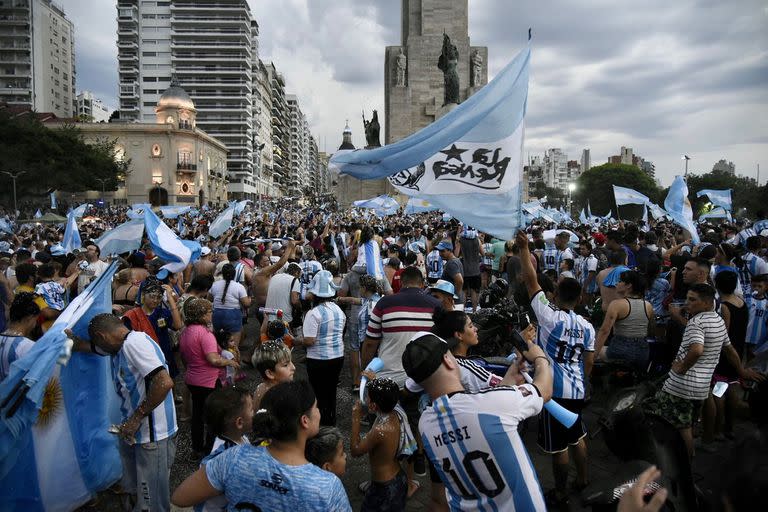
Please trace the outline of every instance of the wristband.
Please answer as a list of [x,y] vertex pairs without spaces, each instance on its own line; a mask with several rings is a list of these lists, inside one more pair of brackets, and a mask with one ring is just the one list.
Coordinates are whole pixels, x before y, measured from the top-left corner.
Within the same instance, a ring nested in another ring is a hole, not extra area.
[[544,359],[547,363],[547,364],[551,366],[551,364],[549,360],[546,356],[536,356],[531,363],[535,365],[537,359]]

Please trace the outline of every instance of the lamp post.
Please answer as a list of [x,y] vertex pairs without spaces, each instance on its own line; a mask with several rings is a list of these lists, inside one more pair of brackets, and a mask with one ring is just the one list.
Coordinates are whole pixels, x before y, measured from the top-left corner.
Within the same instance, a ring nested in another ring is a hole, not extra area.
[[690,159],[691,158],[687,155],[683,155],[682,158],[684,160],[685,166],[684,177],[687,178],[688,168],[688,162]]
[[573,215],[572,206],[572,195],[573,191],[575,191],[577,187],[575,183],[571,182],[568,185],[568,212],[571,217]]
[[18,212],[17,204],[16,181],[17,178],[22,175],[27,171],[1,171],[10,177],[13,181],[13,189],[14,211],[14,216],[19,215],[15,212]]
[[100,178],[94,178],[101,183],[102,187],[102,194],[101,198],[103,203],[105,202],[104,198],[105,194],[105,184],[107,180],[108,179]]

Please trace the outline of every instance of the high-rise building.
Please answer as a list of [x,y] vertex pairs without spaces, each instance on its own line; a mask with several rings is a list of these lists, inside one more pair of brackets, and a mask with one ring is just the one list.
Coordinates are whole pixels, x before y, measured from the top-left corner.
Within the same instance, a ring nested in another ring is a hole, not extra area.
[[257,176],[254,169],[253,141],[254,137],[253,110],[255,103],[253,95],[253,64],[258,61],[258,25],[252,16],[247,0],[170,0],[162,1],[117,0],[120,119],[146,122],[152,119],[159,98],[174,76],[194,100],[197,110],[197,125],[211,136],[226,143],[228,151],[227,165],[229,190],[233,197],[254,199],[257,191]]
[[734,163],[730,161],[726,161],[725,159],[721,159],[713,165],[712,171],[718,171],[727,173],[731,175],[735,175],[735,167]]
[[546,151],[543,159],[544,173],[543,177],[547,187],[555,188],[566,191],[569,180],[568,156],[559,148],[551,148]]
[[589,147],[582,150],[581,162],[580,160],[581,168],[581,172],[587,172],[591,167],[591,156]]
[[75,111],[75,74],[74,27],[60,6],[48,0],[0,0],[0,10],[3,14],[0,20],[0,100],[10,105],[24,106],[39,112],[51,112],[62,118],[71,118]]
[[274,63],[270,63],[267,67],[267,71],[271,90],[271,112],[273,155],[273,181],[277,197],[285,194],[288,185],[289,175],[288,157],[289,153],[289,144],[288,107],[286,100],[284,76],[276,70]]
[[546,186],[546,181],[544,180],[545,170],[544,164],[540,156],[533,156],[530,160],[528,165],[524,167],[523,172],[522,197],[522,201],[526,202],[537,197],[536,189],[538,184],[544,182]]
[[76,98],[76,114],[80,119],[84,121],[97,123],[102,122],[108,122],[113,110],[108,107],[99,99],[94,96],[92,92],[88,91],[81,91]]
[[257,176],[257,184],[258,193],[273,196],[279,195],[276,188],[273,176],[273,134],[272,111],[272,91],[267,66],[259,59],[257,65],[253,70],[254,77],[253,84],[253,97],[255,104],[253,108],[254,126],[255,135],[253,143],[254,149],[254,165]]

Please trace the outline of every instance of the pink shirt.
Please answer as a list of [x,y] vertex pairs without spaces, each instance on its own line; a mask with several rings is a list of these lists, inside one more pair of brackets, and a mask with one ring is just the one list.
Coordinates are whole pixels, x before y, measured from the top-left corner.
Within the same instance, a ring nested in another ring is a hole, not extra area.
[[216,353],[220,355],[221,351],[213,334],[204,325],[189,325],[183,331],[180,338],[180,349],[182,358],[186,366],[185,383],[196,386],[214,388],[216,381],[220,374],[220,368],[211,365],[206,358],[207,353]]

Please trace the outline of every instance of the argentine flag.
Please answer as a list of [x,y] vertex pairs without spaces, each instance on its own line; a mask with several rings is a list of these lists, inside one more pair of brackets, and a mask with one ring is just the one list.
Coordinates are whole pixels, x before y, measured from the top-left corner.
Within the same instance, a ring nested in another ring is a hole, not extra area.
[[651,200],[643,194],[632,189],[613,185],[613,188],[615,199],[617,206],[629,204],[640,204],[640,205],[648,203]]
[[[366,273],[377,279],[384,279],[383,264],[380,255],[380,251],[378,243],[372,239],[365,243],[362,248],[363,256],[366,267]],[[358,263],[360,259],[358,256]]]
[[399,205],[395,199],[385,194],[369,199],[354,201],[353,206],[360,208],[372,209],[377,216],[394,215],[399,209]]
[[8,376],[0,385],[0,488],[2,492],[1,510],[48,511],[71,511],[89,501],[96,492],[106,489],[120,478],[122,470],[116,437],[108,432],[113,412],[119,415],[117,398],[111,376],[109,358],[75,352],[67,362],[71,344],[63,330],[70,328],[81,338],[88,340],[87,324],[98,313],[111,312],[111,282],[117,267],[116,261],[66,308],[51,327],[26,355],[12,363]]
[[132,205],[130,209],[126,212],[127,217],[131,219],[144,219],[144,210],[151,210],[151,205],[147,203],[136,204]]
[[239,216],[252,201],[250,200],[242,200],[244,201],[236,202],[234,206],[234,215]]
[[707,219],[716,218],[725,218],[731,221],[731,216],[730,212],[721,207],[717,207],[708,212],[703,214],[699,216],[699,223]]
[[113,229],[105,231],[103,235],[95,241],[103,256],[110,256],[133,252],[140,248],[142,237],[144,230],[144,223],[143,219],[129,221]]
[[652,217],[656,220],[664,218],[667,214],[661,207],[649,201],[646,205]]
[[427,212],[437,210],[438,208],[431,204],[426,200],[414,197],[410,197],[408,201],[404,210],[404,213],[409,215],[412,214]]
[[693,214],[691,205],[688,198],[688,190],[686,182],[682,176],[676,176],[674,181],[670,188],[664,203],[667,214],[675,223],[689,232],[693,243],[699,244],[700,241],[696,226],[693,222]]
[[231,204],[227,208],[218,215],[211,223],[209,227],[209,236],[215,238],[219,237],[229,229],[231,228],[233,220],[236,204]]
[[177,218],[179,215],[183,215],[191,210],[191,206],[161,206],[160,210],[164,218],[173,219]]
[[183,271],[192,260],[192,251],[164,222],[163,223],[151,209],[144,209],[144,220],[147,236],[154,252],[162,260],[167,262],[162,268],[166,269],[170,272],[175,273]]
[[75,249],[79,249],[82,247],[82,243],[76,220],[76,211],[72,210],[67,216],[67,222],[64,235],[61,244],[67,253],[72,253]]
[[77,218],[82,218],[87,208],[91,206],[90,204],[85,203],[72,210],[72,212],[75,216]]
[[34,215],[34,218],[37,219],[41,218],[43,215],[40,209],[38,209]]
[[7,232],[5,233],[13,234],[13,230],[11,226],[9,221],[3,218],[0,218],[0,232]]
[[54,191],[50,193],[51,210],[55,210],[57,209],[57,205],[56,192]]
[[502,239],[511,239],[522,223],[520,194],[523,160],[524,120],[527,106],[530,48],[526,47],[490,82],[461,104],[428,126],[395,143],[376,149],[337,152],[331,159],[332,168],[361,179],[387,178],[400,193],[424,199],[467,224]]
[[697,192],[697,199],[705,195],[706,195],[711,203],[715,206],[719,206],[726,210],[731,211],[732,207],[731,189],[718,190],[710,189],[702,189]]

